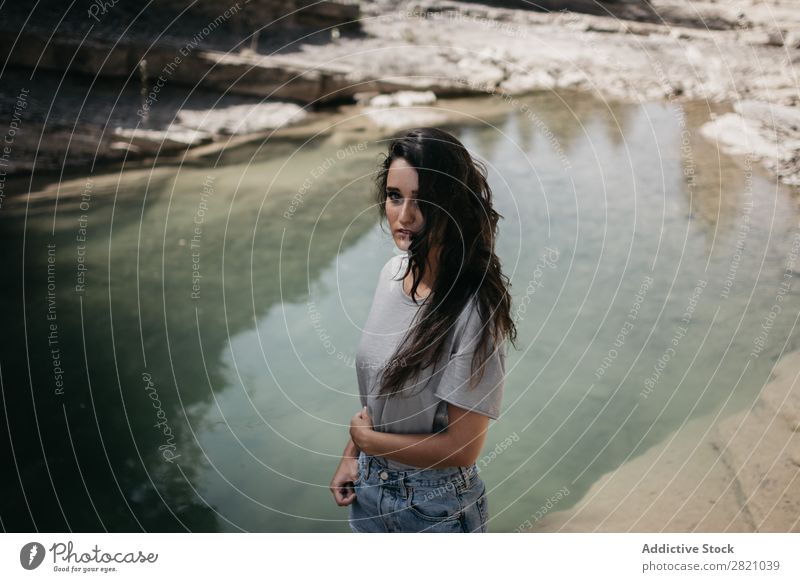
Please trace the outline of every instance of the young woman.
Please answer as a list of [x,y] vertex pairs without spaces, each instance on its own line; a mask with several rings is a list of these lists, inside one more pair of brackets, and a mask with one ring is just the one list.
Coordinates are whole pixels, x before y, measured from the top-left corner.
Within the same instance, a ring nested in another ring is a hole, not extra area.
[[351,418],[350,439],[329,487],[338,505],[349,506],[350,529],[357,532],[486,532],[488,515],[485,487],[475,463],[483,447],[489,419],[498,419],[504,383],[505,365],[504,339],[516,340],[516,330],[510,314],[509,283],[493,250],[499,215],[493,208],[484,164],[472,159],[465,147],[451,134],[435,128],[417,128],[391,141],[377,178],[377,199],[381,217],[389,223],[396,246],[404,252],[384,264],[355,358],[362,409]]

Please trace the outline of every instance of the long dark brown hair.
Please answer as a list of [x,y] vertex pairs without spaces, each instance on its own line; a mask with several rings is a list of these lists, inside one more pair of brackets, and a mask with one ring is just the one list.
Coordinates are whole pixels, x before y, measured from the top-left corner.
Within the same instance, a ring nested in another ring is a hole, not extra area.
[[385,367],[380,394],[392,397],[402,390],[405,383],[418,375],[419,371],[435,364],[442,355],[446,337],[469,302],[475,297],[481,319],[481,336],[476,345],[471,367],[473,380],[476,371],[481,370],[476,383],[482,378],[486,360],[506,337],[514,344],[516,337],[516,328],[511,315],[510,281],[503,273],[495,249],[498,221],[502,216],[492,208],[492,193],[487,181],[487,171],[484,163],[473,158],[461,142],[448,132],[434,127],[415,128],[391,140],[376,179],[376,193],[381,220],[386,219],[387,181],[389,167],[395,159],[402,158],[419,173],[417,199],[424,221],[424,227],[412,237],[408,251],[409,259],[403,278],[412,272],[411,297],[415,297],[418,285],[429,267],[429,254],[433,247],[439,246],[438,270],[430,293],[417,313],[416,318],[391,361],[404,363]]

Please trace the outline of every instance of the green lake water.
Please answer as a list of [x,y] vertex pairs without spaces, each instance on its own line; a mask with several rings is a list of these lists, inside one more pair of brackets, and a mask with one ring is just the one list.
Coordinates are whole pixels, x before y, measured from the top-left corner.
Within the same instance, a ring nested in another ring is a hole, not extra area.
[[[371,194],[382,138],[335,135],[328,140],[265,142],[184,164],[66,176],[62,184],[34,182],[35,196],[26,201],[27,180],[8,180],[0,221],[5,282],[1,293],[7,341],[1,362],[3,405],[11,427],[11,454],[2,486],[1,517],[6,530],[89,531],[348,531],[346,509],[336,506],[327,487],[346,441],[349,418],[360,407],[353,357],[381,267],[396,250],[389,234],[379,227]],[[587,96],[543,94],[522,98],[528,109],[511,106],[481,122],[465,120],[449,127],[488,166],[497,209],[504,217],[496,249],[511,280],[519,350],[509,349],[502,419],[492,422],[479,468],[489,491],[490,531],[514,531],[559,490],[569,491],[552,510],[568,509],[603,475],[662,441],[693,418],[718,419],[751,407],[777,359],[800,345],[795,323],[800,312],[795,257],[798,247],[797,191],[777,186],[753,161],[725,156],[700,135],[699,127],[712,113],[706,104],[609,104]]]

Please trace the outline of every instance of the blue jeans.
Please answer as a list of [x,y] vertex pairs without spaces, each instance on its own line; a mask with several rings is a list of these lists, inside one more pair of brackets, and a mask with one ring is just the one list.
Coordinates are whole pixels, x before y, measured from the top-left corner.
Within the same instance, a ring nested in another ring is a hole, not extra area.
[[479,476],[476,465],[467,468],[453,467],[438,469],[417,469],[401,471],[388,469],[383,458],[369,455],[361,452],[358,458],[358,477],[355,483],[356,500],[349,506],[348,523],[354,532],[366,533],[383,532],[458,532],[483,533],[487,531],[488,509],[485,484]]

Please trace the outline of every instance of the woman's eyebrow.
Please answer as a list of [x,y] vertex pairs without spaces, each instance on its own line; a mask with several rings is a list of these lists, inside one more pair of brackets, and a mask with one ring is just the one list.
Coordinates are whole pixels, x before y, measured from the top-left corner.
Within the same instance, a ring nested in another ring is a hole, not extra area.
[[[395,191],[400,192],[400,189],[395,187],[389,186],[387,186],[386,189],[388,191]],[[416,194],[418,191],[419,190],[416,189],[412,190],[412,194]]]

